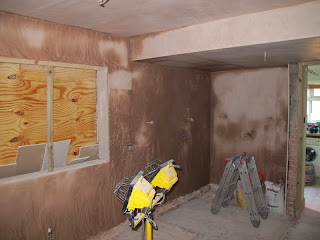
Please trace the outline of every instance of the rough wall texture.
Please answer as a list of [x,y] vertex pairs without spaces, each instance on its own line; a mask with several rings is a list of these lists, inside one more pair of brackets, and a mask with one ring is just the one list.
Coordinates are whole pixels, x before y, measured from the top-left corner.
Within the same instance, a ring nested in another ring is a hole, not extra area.
[[285,184],[286,168],[287,141],[288,103],[288,77],[287,68],[272,68],[266,69],[233,71],[217,73],[212,73],[211,88],[211,167],[210,175],[212,182],[219,183],[224,169],[223,160],[226,158],[242,152],[255,155],[257,166],[265,175],[267,180],[274,181],[278,181],[282,180]]
[[[132,54],[132,59],[137,60],[142,60],[191,53],[210,51],[221,49],[234,48],[256,45],[280,42],[310,38],[316,38],[320,36],[320,17],[314,17],[311,22],[308,16],[318,16],[320,9],[320,1],[313,1],[305,4],[300,4],[295,6],[275,9],[274,10],[258,12],[227,18],[186,27],[157,33],[146,34],[132,38],[132,44],[136,46]],[[319,55],[315,48],[314,55],[310,60],[314,58],[319,60]],[[312,49],[308,49],[303,55],[304,57]],[[248,8],[252,6],[251,4],[246,4],[242,2]],[[305,61],[305,58],[301,57],[301,61]],[[276,50],[281,52],[281,47]],[[224,1],[223,4],[228,5]]]
[[[209,183],[209,154],[210,74],[203,72],[136,63],[131,65],[128,60],[128,43],[126,39],[88,30],[8,14],[0,12],[0,56],[104,66],[109,68],[110,155],[111,162],[10,184],[0,184],[0,239],[44,239],[48,227],[52,227],[56,239],[85,239],[110,228],[124,220],[121,210],[121,205],[113,195],[113,188],[122,177],[135,174],[149,162],[158,158],[165,160],[173,158],[181,165],[183,170],[179,172],[179,182],[168,196],[169,200],[191,192]],[[133,150],[128,152],[125,148],[129,144],[133,144]],[[194,122],[187,121],[188,116],[194,118]],[[155,121],[154,125],[147,124],[146,121]]]

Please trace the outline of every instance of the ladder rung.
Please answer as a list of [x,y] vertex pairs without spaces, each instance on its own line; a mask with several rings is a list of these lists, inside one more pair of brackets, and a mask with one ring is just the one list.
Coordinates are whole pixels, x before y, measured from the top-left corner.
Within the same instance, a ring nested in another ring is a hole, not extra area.
[[256,187],[251,190],[254,192],[255,192],[260,189],[260,187]]
[[223,203],[224,203],[232,199],[233,197],[233,195],[229,197],[224,200]]
[[229,185],[230,187],[236,184],[237,184],[238,179],[237,181],[233,182]]

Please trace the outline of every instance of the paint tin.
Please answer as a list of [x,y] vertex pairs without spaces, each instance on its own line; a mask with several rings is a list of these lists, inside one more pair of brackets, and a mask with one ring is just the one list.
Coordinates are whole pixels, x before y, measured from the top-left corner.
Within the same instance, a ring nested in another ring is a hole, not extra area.
[[314,165],[310,163],[306,163],[305,166],[305,185],[306,185],[310,186],[315,184],[316,183],[316,179]]

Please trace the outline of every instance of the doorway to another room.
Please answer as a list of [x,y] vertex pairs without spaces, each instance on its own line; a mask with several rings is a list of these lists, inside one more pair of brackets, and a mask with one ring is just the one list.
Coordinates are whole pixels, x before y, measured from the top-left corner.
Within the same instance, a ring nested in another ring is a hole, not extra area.
[[305,189],[304,193],[305,197],[305,205],[306,211],[314,211],[320,213],[320,64],[318,65],[310,65],[305,68],[307,72],[308,85],[307,92],[307,122],[306,145],[306,151],[305,174]]

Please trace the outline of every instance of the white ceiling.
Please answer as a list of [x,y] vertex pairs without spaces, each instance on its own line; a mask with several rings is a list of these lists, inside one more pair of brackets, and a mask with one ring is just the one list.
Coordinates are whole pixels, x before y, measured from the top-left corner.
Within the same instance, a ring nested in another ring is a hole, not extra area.
[[[219,71],[224,71],[236,69],[271,67],[285,66],[289,63],[316,61],[320,61],[320,38],[308,38],[310,39],[293,40],[289,41],[239,47],[200,52],[185,54],[150,59],[141,61],[142,62],[156,63],[161,65],[188,68],[208,71],[212,72]],[[266,62],[264,59],[264,52],[266,52]]]
[[104,8],[99,6],[98,0],[0,0],[0,10],[3,11],[69,25],[81,27],[128,37],[134,36],[188,26],[219,19],[278,8],[290,6],[312,1],[313,0],[111,0],[106,4]]

